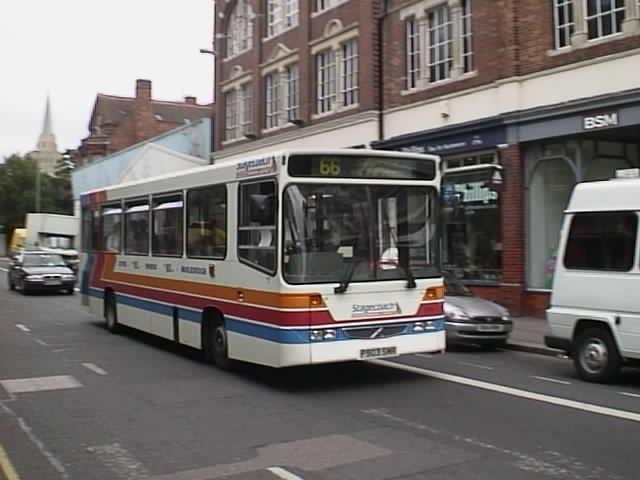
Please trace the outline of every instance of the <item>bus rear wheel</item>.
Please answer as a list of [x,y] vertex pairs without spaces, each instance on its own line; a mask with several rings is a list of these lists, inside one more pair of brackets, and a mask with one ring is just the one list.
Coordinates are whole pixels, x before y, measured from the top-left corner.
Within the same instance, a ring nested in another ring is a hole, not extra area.
[[117,319],[117,314],[115,297],[113,292],[106,297],[105,314],[105,320],[106,328],[112,333],[118,333],[119,329],[119,325]]
[[209,330],[209,335],[208,344],[205,352],[205,356],[209,362],[214,364],[224,370],[230,370],[233,366],[233,361],[229,358],[228,353],[227,333],[224,324],[217,324],[214,328]]

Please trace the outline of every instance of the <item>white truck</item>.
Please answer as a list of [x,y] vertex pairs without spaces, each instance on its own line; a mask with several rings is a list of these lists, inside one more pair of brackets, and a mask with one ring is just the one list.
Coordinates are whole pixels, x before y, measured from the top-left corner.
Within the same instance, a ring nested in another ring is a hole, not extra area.
[[26,235],[25,248],[31,250],[35,249],[56,252],[63,256],[66,262],[72,269],[77,270],[78,262],[78,253],[76,244],[79,239],[79,231],[80,227],[79,218],[75,216],[43,213],[28,213],[26,217]]
[[547,346],[564,350],[572,356],[579,376],[587,381],[604,382],[615,376],[624,364],[638,364],[640,360],[640,244],[640,168],[617,172],[619,177],[613,180],[581,183],[575,187],[565,214],[553,284],[550,308],[546,312],[549,333],[544,338]]

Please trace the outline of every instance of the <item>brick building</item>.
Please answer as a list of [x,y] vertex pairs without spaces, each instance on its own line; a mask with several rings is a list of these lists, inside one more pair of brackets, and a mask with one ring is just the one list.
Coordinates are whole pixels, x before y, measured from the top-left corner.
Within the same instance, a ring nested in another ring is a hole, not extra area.
[[548,302],[562,213],[575,182],[610,178],[616,169],[640,166],[640,2],[636,0],[546,0],[542,2],[515,0],[217,0],[215,32],[216,62],[216,157],[218,161],[290,146],[373,147],[440,154],[445,170],[443,205],[443,262],[478,293],[508,306],[516,314],[541,314]]
[[184,102],[162,101],[152,99],[152,81],[139,79],[136,82],[135,97],[124,97],[101,94],[97,95],[89,124],[90,134],[82,140],[78,152],[78,165],[89,163],[97,158],[106,156],[179,127],[187,123],[212,116],[212,105],[198,105],[196,97],[185,97]]

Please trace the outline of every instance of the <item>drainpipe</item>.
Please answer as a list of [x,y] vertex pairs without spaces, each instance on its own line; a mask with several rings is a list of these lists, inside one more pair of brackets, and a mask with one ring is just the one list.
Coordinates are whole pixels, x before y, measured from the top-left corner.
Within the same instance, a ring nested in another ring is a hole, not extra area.
[[377,59],[379,76],[378,81],[378,99],[379,103],[378,124],[378,140],[383,141],[385,136],[384,125],[384,116],[383,112],[384,108],[384,64],[383,45],[384,47],[383,34],[384,20],[387,14],[388,7],[387,9],[388,0],[381,0],[382,3],[380,12],[377,20],[378,38],[378,57]]

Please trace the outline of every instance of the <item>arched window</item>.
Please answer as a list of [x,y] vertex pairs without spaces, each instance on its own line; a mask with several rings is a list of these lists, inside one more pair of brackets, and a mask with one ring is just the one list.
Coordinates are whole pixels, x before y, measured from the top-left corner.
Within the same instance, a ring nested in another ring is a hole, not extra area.
[[572,190],[577,180],[574,172],[568,159],[560,158],[549,158],[539,162],[532,173],[528,193],[528,287],[535,289],[550,289],[552,280],[564,211],[568,204]]
[[253,20],[254,14],[249,4],[248,0],[238,0],[229,18],[227,29],[226,56],[231,57],[251,49],[253,44]]

